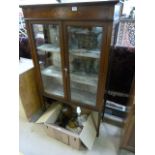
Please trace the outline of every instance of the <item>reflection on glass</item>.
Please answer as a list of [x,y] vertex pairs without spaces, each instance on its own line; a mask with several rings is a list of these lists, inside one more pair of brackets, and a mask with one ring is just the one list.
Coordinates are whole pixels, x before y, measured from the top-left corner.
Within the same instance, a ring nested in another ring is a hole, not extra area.
[[48,24],[34,24],[33,27],[34,34],[37,52],[38,56],[38,60],[40,65],[41,74],[43,82],[44,90],[46,93],[59,96],[64,96],[63,82],[62,77],[61,58],[60,54],[59,35],[59,27],[58,25]]
[[69,57],[70,77],[71,97],[72,100],[77,101],[84,104],[88,104],[94,106],[95,106],[96,102],[97,87],[98,81],[99,65],[101,49],[101,44],[103,32],[103,28],[101,27],[86,27],[70,26],[68,27],[69,41]]

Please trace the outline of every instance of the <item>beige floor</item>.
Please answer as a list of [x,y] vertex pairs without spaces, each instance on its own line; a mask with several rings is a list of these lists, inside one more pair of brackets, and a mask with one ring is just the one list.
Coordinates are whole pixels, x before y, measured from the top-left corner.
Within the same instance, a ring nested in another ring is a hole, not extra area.
[[[100,137],[96,139],[93,147],[92,150],[84,150],[80,151],[72,148],[71,147],[60,142],[52,138],[47,136],[44,132],[43,129],[36,124],[27,122],[27,121],[20,117],[19,122],[19,138],[20,136],[19,151],[21,152],[25,155],[71,155],[118,155],[118,148],[120,140],[120,136],[121,132],[120,128],[104,123],[101,124],[100,133]],[[121,151],[121,155],[134,155],[131,153],[129,153],[125,151]]]

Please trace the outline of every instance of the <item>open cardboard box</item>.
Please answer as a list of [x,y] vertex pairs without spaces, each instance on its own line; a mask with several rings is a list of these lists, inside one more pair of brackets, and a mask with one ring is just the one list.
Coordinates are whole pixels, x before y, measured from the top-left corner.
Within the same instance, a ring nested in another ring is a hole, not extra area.
[[36,122],[38,124],[42,124],[46,132],[49,136],[53,137],[58,140],[74,148],[79,149],[80,149],[82,145],[80,144],[84,144],[88,149],[91,149],[95,140],[97,132],[96,130],[95,123],[96,122],[97,124],[98,115],[94,112],[89,114],[87,119],[82,130],[79,134],[75,133],[72,132],[55,124],[56,121],[61,111],[62,107],[63,107],[61,103],[57,102],[54,102],[48,109]]

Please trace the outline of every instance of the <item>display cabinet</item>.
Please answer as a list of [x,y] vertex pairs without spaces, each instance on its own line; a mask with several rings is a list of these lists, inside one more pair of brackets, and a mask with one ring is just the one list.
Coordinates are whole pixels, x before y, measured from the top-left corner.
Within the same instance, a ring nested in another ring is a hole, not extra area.
[[119,1],[111,0],[110,1],[94,2],[70,3],[31,5],[21,5],[26,23],[32,55],[36,72],[36,78],[41,96],[44,98],[49,98],[57,100],[67,104],[79,106],[101,112],[103,107],[106,78],[108,65],[109,51],[111,40],[112,28],[115,15],[115,5]]

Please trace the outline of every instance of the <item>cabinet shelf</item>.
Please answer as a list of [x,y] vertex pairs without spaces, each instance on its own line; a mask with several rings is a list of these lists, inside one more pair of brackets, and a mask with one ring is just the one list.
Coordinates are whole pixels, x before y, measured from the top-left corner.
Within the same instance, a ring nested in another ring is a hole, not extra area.
[[84,91],[83,91],[80,89],[71,89],[71,96],[72,100],[86,104],[90,105],[95,106],[96,100],[96,95],[92,93]]
[[97,76],[86,74],[82,76],[80,73],[71,73],[71,78],[70,79],[71,81],[79,83],[84,84],[91,86],[97,87]]
[[100,56],[100,51],[98,50],[93,50],[79,49],[71,49],[70,51],[70,55],[71,54],[74,56],[84,57],[91,58],[97,58],[97,60]]
[[73,29],[68,32],[70,33],[78,34],[85,35],[91,35],[96,34],[94,35],[102,33],[102,29],[101,31],[100,29],[92,31],[80,29]]
[[[72,89],[71,94],[72,94],[71,96],[73,101],[74,99],[75,103],[76,101],[81,103],[90,105],[94,106],[96,102],[96,98],[95,94],[89,92],[83,91],[79,89]],[[45,92],[48,94],[50,94],[63,97],[64,95],[64,93],[61,87],[55,86],[49,86],[45,88]]]
[[46,68],[41,71],[42,75],[49,76],[49,77],[62,78],[61,71],[57,69],[53,66],[50,66]]
[[37,50],[41,51],[52,52],[60,52],[60,48],[52,44],[44,44],[39,46],[38,45]]
[[[97,85],[97,76],[93,75],[91,75],[91,78],[89,74],[88,75],[86,74],[83,76],[81,76],[81,73],[72,73],[70,74],[71,76],[70,80],[73,82],[84,84],[96,87]],[[43,75],[56,78],[60,78],[61,80],[62,76],[61,71],[57,69],[55,68],[57,67],[51,66],[49,67],[48,67],[41,72],[42,74]]]
[[64,92],[62,88],[63,87],[61,87],[57,85],[49,85],[45,87],[44,91],[48,94],[50,94],[63,97],[64,96]]

